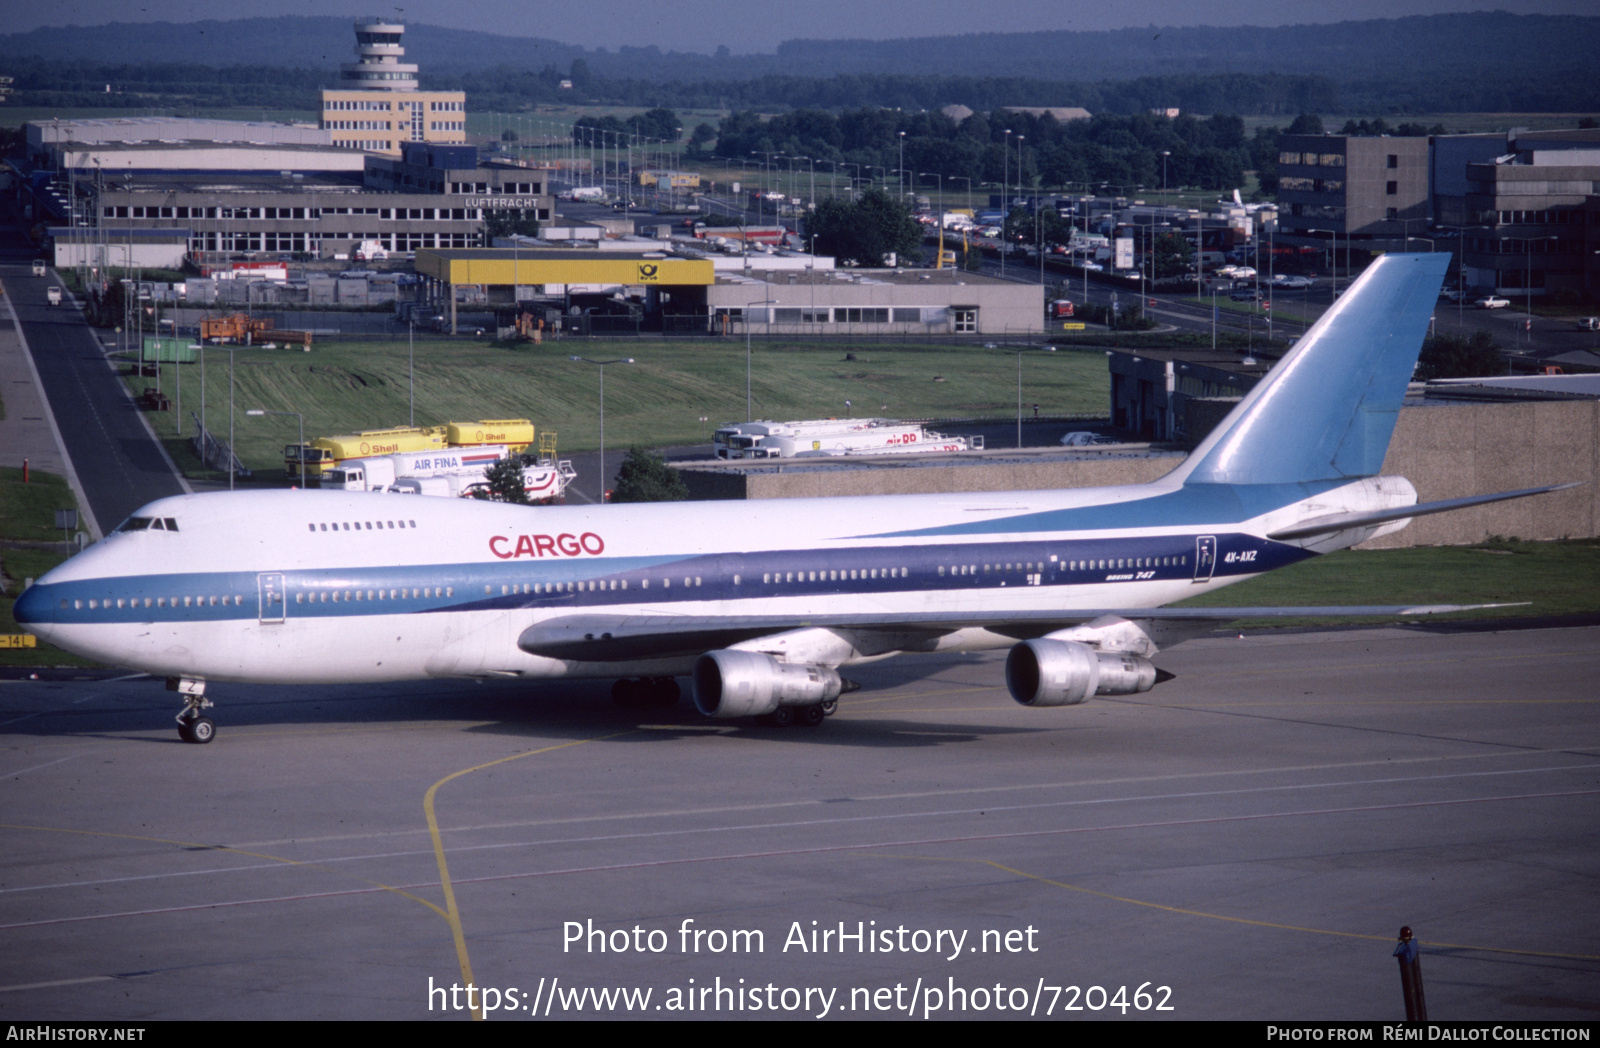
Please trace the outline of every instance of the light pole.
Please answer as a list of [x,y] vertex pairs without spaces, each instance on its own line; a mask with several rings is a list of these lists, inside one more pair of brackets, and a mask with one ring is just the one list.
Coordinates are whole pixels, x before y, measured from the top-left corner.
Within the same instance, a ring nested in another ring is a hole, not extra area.
[[[751,384],[752,372],[752,358],[751,325],[748,315],[743,318],[747,336],[747,378],[746,389],[747,411],[747,422],[753,421]],[[754,305],[776,305],[778,300],[768,298],[756,303],[748,303],[745,308],[747,312]],[[771,323],[770,318],[767,327],[770,335]]]
[[937,179],[939,204],[936,210],[936,219],[938,230],[936,268],[943,268],[944,250],[944,195],[942,185],[943,176],[939,173],[925,173],[918,173],[918,177],[933,177]]
[[905,195],[904,170],[904,146],[906,133],[903,131],[898,131],[899,147],[899,170],[897,173],[899,192],[899,199],[903,204]]
[[578,356],[570,356],[571,361],[593,364],[599,368],[599,467],[600,501],[605,504],[607,476],[605,469],[605,437],[604,430],[605,410],[604,387],[604,366],[615,364],[634,364],[634,358],[622,358],[600,361]]
[[1558,241],[1559,237],[1552,235],[1528,237],[1511,236],[1499,238],[1504,240],[1521,241],[1525,243],[1525,255],[1526,259],[1525,282],[1526,315],[1525,330],[1527,334],[1527,340],[1531,345],[1531,336],[1532,314],[1531,310],[1532,296],[1532,281],[1531,277],[1532,265],[1532,246],[1534,242],[1549,241]]
[[1019,135],[1017,140],[1018,144],[1018,179],[1017,190],[1019,198],[1023,196],[1024,172],[1023,174],[1024,160],[1023,144],[1025,140],[1025,136]]
[[301,450],[298,462],[299,480],[302,486],[305,482],[304,471],[304,463],[303,414],[297,412],[275,411],[260,409],[248,409],[246,413],[249,416],[277,415],[297,418],[299,427],[299,441],[297,447]]
[[840,167],[852,169],[849,175],[849,189],[847,195],[847,199],[853,202],[856,194],[856,183],[859,179],[862,165],[836,161],[834,165],[835,169]]
[[235,435],[235,385],[234,380],[235,352],[236,346],[229,344],[229,431],[228,452],[229,490],[234,491],[237,457],[234,449]]
[[1023,354],[1033,349],[1051,352],[1055,352],[1055,347],[1047,345],[1038,347],[1025,347],[1019,350],[1013,350],[1017,357],[1017,410],[1016,445],[1019,450],[1022,446],[1022,429],[1023,409],[1022,386],[1022,360]]
[[967,187],[966,191],[968,208],[968,219],[971,220],[975,218],[975,214],[972,203],[972,178],[964,176],[948,176],[955,180],[960,180],[966,182]]

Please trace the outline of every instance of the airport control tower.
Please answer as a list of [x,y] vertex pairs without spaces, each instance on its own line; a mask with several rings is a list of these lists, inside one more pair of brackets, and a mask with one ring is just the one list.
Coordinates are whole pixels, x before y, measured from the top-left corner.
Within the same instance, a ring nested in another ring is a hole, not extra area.
[[397,156],[403,142],[465,143],[465,92],[428,92],[419,90],[418,65],[405,63],[404,24],[375,16],[355,22],[356,61],[340,64],[339,87],[322,91],[321,127],[333,132],[335,146]]

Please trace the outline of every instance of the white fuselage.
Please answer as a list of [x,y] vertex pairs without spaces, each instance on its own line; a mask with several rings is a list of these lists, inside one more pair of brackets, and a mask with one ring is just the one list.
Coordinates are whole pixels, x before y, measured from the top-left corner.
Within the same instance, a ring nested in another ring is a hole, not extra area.
[[[18,619],[63,649],[152,673],[214,680],[299,682],[382,681],[441,676],[612,676],[686,673],[692,654],[599,663],[547,657],[517,647],[523,630],[578,615],[622,623],[641,617],[730,622],[838,618],[888,630],[909,622],[928,632],[919,650],[994,647],[1015,641],[987,627],[1021,616],[1059,613],[1063,623],[1103,610],[1156,607],[1308,555],[1301,548],[1262,539],[1267,524],[1303,513],[1304,500],[1272,506],[1254,522],[1227,519],[1228,497],[1214,512],[1182,490],[1155,486],[1067,491],[541,508],[323,491],[292,491],[182,496],[151,503],[120,530],[39,580]],[[1362,505],[1333,490],[1317,499],[1318,507]]]

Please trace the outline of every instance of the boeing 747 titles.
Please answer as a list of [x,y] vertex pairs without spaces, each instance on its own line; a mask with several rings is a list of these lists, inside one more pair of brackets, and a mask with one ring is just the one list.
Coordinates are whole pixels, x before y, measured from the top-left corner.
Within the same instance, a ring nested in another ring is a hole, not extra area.
[[1011,648],[1004,670],[1011,695],[1023,705],[1045,707],[1146,690],[1167,677],[1149,661],[1159,648],[1238,616],[1418,611],[1430,609],[1166,609],[1165,605],[1403,527],[1408,517],[1553,489],[1543,488],[1419,505],[1406,479],[1378,475],[1449,259],[1443,254],[1382,256],[1174,472],[1148,485],[1025,492],[535,508],[471,501],[305,490],[204,494],[163,499],[144,507],[105,539],[40,578],[15,604],[15,618],[43,640],[90,658],[163,676],[184,700],[178,730],[190,742],[214,737],[207,687],[214,682],[315,683],[396,681],[425,678],[615,678],[614,695],[625,702],[676,701],[683,675],[702,714],[819,724],[849,687],[839,668],[900,653]]

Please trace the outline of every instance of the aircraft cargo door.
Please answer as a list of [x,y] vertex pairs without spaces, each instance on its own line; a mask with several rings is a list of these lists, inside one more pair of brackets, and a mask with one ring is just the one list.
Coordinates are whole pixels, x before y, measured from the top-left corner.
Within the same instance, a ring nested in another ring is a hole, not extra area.
[[264,624],[283,623],[285,616],[284,589],[284,576],[280,573],[264,573],[258,575],[259,620]]

